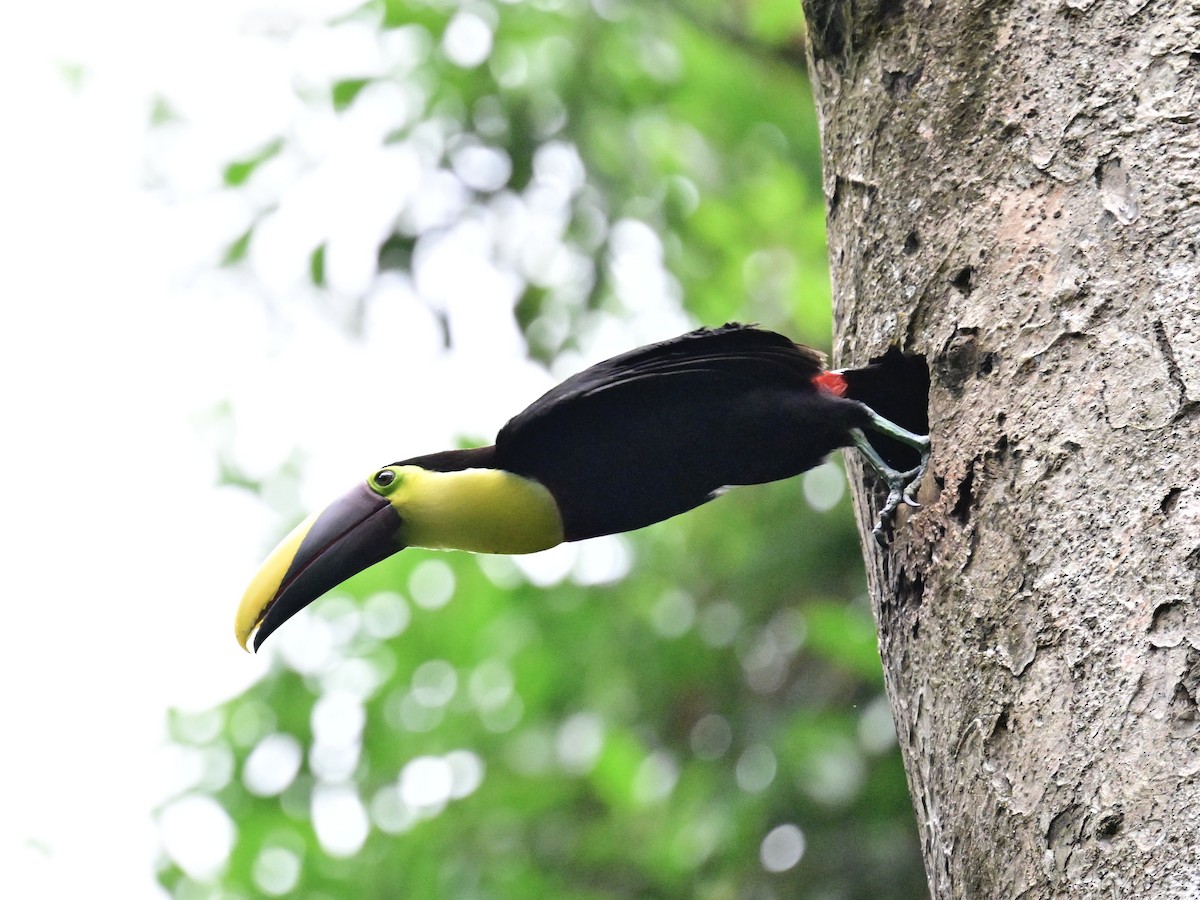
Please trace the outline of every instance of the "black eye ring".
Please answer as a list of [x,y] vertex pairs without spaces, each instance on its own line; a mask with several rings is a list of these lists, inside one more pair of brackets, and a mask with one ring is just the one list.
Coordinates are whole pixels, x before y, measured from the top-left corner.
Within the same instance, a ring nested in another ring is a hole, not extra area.
[[396,474],[392,469],[384,469],[377,473],[374,478],[375,484],[380,487],[387,487],[395,480]]

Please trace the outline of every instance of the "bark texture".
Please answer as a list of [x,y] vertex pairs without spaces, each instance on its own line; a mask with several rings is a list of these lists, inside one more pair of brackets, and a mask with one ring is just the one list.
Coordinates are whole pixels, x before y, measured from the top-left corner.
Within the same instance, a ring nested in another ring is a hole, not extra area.
[[[843,364],[858,364],[894,345],[929,359],[933,463],[922,489],[923,510],[904,518],[886,552],[864,541],[888,687],[921,833],[934,898],[1200,897],[1200,60],[1200,9],[1193,0],[1012,0],[994,3],[913,0],[806,0],[811,64],[822,123],[837,344]],[[862,490],[861,469],[852,462],[860,526],[867,535],[880,495]]]

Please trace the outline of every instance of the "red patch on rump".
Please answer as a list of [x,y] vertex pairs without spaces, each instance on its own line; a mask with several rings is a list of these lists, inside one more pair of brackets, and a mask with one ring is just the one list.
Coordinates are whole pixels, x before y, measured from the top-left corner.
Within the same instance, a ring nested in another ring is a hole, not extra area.
[[840,397],[844,397],[848,388],[847,381],[840,372],[828,371],[814,377],[813,382],[817,387],[834,395]]

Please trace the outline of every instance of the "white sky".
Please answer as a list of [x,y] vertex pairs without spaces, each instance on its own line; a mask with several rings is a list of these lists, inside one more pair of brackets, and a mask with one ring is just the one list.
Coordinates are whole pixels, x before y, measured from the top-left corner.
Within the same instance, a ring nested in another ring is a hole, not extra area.
[[[277,305],[303,278],[312,231],[281,229],[257,264],[268,291],[208,270],[224,244],[246,227],[247,209],[217,189],[221,163],[261,145],[296,114],[295,83],[362,64],[352,35],[330,43],[318,30],[286,46],[263,38],[277,23],[330,14],[356,3],[334,0],[280,3],[275,10],[244,0],[184,4],[170,0],[69,1],[19,4],[0,24],[0,245],[4,297],[1,326],[0,542],[5,596],[0,641],[4,736],[0,752],[0,897],[91,896],[97,887],[122,898],[161,897],[151,866],[158,846],[151,813],[180,781],[163,736],[168,707],[205,708],[239,692],[264,670],[267,661],[246,656],[233,640],[232,613],[248,577],[283,524],[277,515],[237,491],[215,489],[215,449],[222,433],[205,414],[230,399],[238,427],[230,439],[240,462],[260,473],[272,472],[299,447],[307,460],[301,504],[312,507],[382,462],[441,447],[458,430],[483,435],[550,384],[547,376],[519,360],[519,337],[501,301],[509,287],[494,272],[475,271],[442,288],[468,357],[442,357],[432,319],[402,288],[372,321],[366,344],[349,341],[308,305]],[[164,95],[189,121],[184,140],[155,148],[175,199],[149,191],[145,123],[153,95]],[[687,324],[660,296],[656,314],[641,306],[636,332],[617,335],[593,357],[677,332]],[[338,190],[362,160],[311,122],[313,142],[344,164],[330,176]],[[345,247],[359,246],[370,208],[358,205],[328,226]],[[378,409],[403,404],[424,432],[400,435]],[[475,383],[470,366],[503,361],[508,377]],[[60,62],[82,66],[82,85],[74,89],[61,75]],[[361,266],[342,258],[338,272],[352,283]],[[318,203],[302,224],[331,214]]]

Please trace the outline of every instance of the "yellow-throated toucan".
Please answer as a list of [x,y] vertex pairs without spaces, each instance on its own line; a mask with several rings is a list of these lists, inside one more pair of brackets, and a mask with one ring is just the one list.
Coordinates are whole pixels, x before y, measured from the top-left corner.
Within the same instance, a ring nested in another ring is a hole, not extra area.
[[[911,504],[929,457],[929,440],[883,418],[865,402],[880,394],[881,367],[826,372],[821,354],[776,333],[734,323],[714,329],[702,329],[614,357],[565,380],[508,422],[490,446],[414,457],[381,468],[321,512],[300,523],[274,550],[246,590],[236,616],[237,639],[245,646],[256,629],[254,648],[298,611],[352,575],[409,546],[495,553],[528,553],[571,541],[636,529],[685,512],[712,498],[724,487],[782,480],[810,469],[836,448],[856,445],[890,488],[875,535],[883,534],[900,502]],[[920,463],[905,472],[889,466],[864,437],[866,427],[915,450]]]

